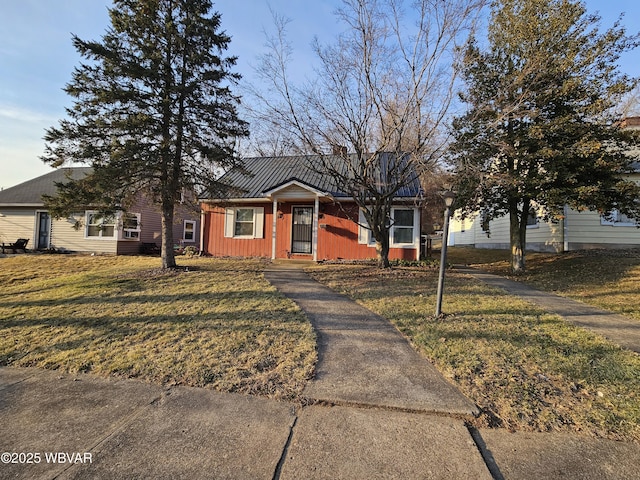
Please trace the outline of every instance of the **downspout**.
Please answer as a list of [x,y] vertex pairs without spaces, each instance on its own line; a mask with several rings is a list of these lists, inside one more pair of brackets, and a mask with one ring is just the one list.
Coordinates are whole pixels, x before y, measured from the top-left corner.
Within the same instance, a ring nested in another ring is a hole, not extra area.
[[277,209],[278,203],[276,198],[274,197],[273,201],[272,214],[272,252],[271,259],[274,260],[276,259],[276,237],[277,217],[278,213]]
[[319,209],[319,198],[317,194],[315,195],[313,215],[312,236],[313,261],[317,263],[318,255],[318,237]]
[[201,209],[200,216],[200,222],[199,243],[199,250],[202,255],[204,252],[204,236],[206,217],[205,211]]
[[569,210],[568,205],[565,204],[563,208],[562,232],[563,252],[569,252],[568,229],[568,216]]

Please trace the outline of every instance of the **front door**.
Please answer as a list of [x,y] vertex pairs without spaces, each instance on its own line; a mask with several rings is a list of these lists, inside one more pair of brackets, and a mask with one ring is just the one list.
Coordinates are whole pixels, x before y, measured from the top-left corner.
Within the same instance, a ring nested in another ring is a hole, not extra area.
[[293,207],[292,218],[292,253],[305,254],[312,254],[312,235],[313,213],[313,207]]
[[36,249],[48,249],[50,245],[50,217],[48,212],[37,212],[37,230]]

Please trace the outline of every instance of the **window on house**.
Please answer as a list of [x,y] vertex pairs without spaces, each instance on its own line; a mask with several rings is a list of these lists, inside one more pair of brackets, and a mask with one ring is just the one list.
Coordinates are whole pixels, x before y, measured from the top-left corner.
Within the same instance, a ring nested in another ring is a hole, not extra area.
[[195,240],[195,236],[196,222],[191,220],[185,220],[184,222],[183,235],[183,241],[188,242],[194,242]]
[[235,222],[234,232],[234,236],[252,236],[254,231],[254,210],[251,208],[240,208],[236,209]]
[[95,212],[87,212],[86,217],[86,237],[93,238],[112,238],[115,236],[116,228],[116,221],[114,215],[104,216]]
[[637,226],[635,220],[622,213],[617,210],[613,210],[610,216],[605,218],[603,215],[601,218],[601,225],[624,226]]
[[140,230],[140,214],[132,213],[127,213],[122,216],[123,232],[123,237],[126,239],[138,240],[140,237],[141,228]]
[[[393,224],[390,228],[389,232],[390,236],[390,242],[392,246],[405,245],[412,245],[414,242],[415,220],[413,209],[407,209],[393,208],[391,214],[393,220]],[[359,216],[359,229],[358,242],[361,244],[375,245],[375,241],[367,222],[361,210]]]
[[527,228],[536,228],[539,226],[538,217],[536,211],[532,208],[531,208],[527,217]]
[[367,244],[370,246],[376,246],[376,241],[365,217],[362,211],[363,210],[359,210],[359,216],[358,221],[359,225],[358,230],[358,242],[361,244]]
[[227,208],[225,211],[225,237],[252,238],[263,238],[264,212],[264,207],[239,207],[235,208]]
[[412,244],[414,241],[414,211],[411,209],[393,209],[392,214],[394,223],[392,228],[393,230],[392,236],[394,244]]

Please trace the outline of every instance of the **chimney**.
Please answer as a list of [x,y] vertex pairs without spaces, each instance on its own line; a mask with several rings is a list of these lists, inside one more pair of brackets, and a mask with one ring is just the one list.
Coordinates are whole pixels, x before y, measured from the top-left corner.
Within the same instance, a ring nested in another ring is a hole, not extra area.
[[333,143],[332,147],[332,151],[333,155],[342,156],[346,156],[348,152],[346,146],[338,145]]

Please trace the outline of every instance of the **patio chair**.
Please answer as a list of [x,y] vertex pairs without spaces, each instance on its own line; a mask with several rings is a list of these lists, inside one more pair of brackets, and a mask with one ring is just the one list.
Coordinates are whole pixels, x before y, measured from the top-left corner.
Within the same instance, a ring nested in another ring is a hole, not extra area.
[[30,239],[28,239],[18,238],[15,243],[2,243],[2,253],[5,253],[5,250],[12,250],[15,254],[16,252],[17,254],[18,250],[22,250],[24,253],[26,250],[26,246],[29,240]]

